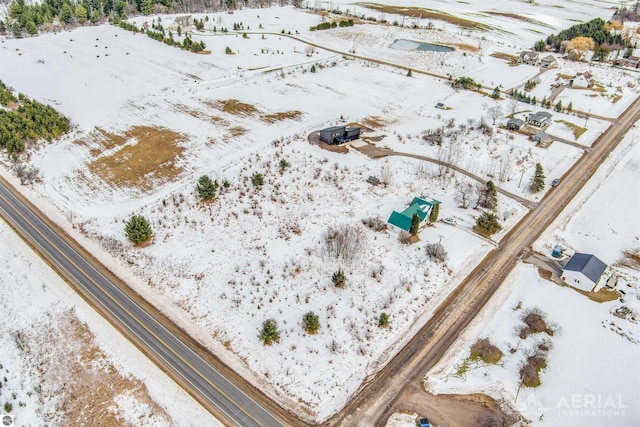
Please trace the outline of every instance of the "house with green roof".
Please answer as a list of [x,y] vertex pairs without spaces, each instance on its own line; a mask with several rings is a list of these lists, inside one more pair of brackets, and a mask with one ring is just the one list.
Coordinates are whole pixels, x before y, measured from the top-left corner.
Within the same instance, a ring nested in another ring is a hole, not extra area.
[[415,196],[409,206],[402,212],[393,211],[390,216],[387,222],[405,231],[410,231],[412,219],[414,213],[418,214],[421,222],[425,220],[430,214],[433,207],[441,202],[429,197],[420,198]]

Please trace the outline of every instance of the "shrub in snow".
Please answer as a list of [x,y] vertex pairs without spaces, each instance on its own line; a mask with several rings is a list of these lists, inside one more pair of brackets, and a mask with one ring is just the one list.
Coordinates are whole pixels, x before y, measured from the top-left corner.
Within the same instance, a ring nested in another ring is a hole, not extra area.
[[362,220],[362,223],[369,228],[375,231],[382,232],[382,231],[386,231],[387,227],[387,224],[382,220],[378,217],[370,217]]
[[280,339],[280,333],[278,329],[276,321],[273,319],[269,319],[264,321],[262,327],[259,337],[261,341],[262,341],[264,345],[270,345],[274,343],[274,342],[278,343]]
[[199,197],[206,200],[214,197],[216,190],[217,192],[218,185],[217,181],[213,181],[206,175],[204,175],[199,178],[196,189]]
[[305,331],[310,334],[315,334],[319,328],[320,324],[319,323],[319,319],[318,315],[317,315],[312,312],[308,312],[303,316],[304,327]]
[[389,316],[387,313],[383,312],[380,315],[379,319],[378,324],[379,327],[384,328],[388,327],[389,323]]
[[499,362],[503,354],[501,351],[486,338],[478,340],[471,348],[470,358],[474,360],[479,359],[488,364],[495,364]]
[[341,288],[344,287],[346,280],[345,274],[344,273],[341,269],[332,274],[332,275],[331,279],[334,285]]
[[411,237],[412,237],[410,233],[403,230],[398,234],[398,240],[403,244],[409,244],[411,241]]
[[264,183],[264,178],[262,174],[258,173],[254,173],[251,177],[251,184],[257,187],[262,186]]
[[546,319],[546,314],[539,309],[534,307],[525,311],[521,318],[524,323],[518,330],[518,335],[523,339],[527,338],[529,335],[539,333],[545,332],[547,335],[552,336],[557,332],[557,327],[554,325],[548,325]]
[[495,214],[485,211],[483,211],[480,216],[476,220],[476,225],[474,229],[481,234],[488,236],[494,234],[502,229],[502,227],[499,222],[498,218]]
[[132,243],[137,244],[141,243],[149,239],[152,235],[152,231],[148,222],[143,216],[137,215],[133,215],[125,225],[125,232],[127,237]]
[[447,252],[444,247],[441,243],[430,243],[425,246],[428,257],[438,262],[445,262],[447,256]]
[[344,262],[346,264],[350,264],[358,257],[364,246],[365,237],[361,229],[351,225],[345,224],[335,228],[331,227],[324,233],[322,239],[324,246],[323,250],[326,257]]

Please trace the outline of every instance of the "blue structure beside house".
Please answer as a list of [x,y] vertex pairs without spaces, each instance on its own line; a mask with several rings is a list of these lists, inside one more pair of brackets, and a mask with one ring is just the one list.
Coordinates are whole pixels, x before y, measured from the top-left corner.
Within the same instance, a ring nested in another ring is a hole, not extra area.
[[408,208],[401,212],[393,211],[388,219],[388,223],[406,231],[410,231],[412,218],[414,213],[417,213],[421,221],[424,221],[430,213],[433,206],[442,202],[427,197],[423,198],[414,197],[414,198]]

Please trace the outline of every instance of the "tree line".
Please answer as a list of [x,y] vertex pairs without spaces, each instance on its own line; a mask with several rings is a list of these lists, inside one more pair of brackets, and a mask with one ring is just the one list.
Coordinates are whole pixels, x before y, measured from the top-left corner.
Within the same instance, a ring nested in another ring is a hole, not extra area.
[[70,128],[69,120],[60,114],[53,108],[31,99],[20,93],[16,97],[13,92],[0,81],[0,146],[4,147],[9,153],[20,152],[24,150],[26,142],[44,139],[50,142],[68,132]]
[[596,59],[601,60],[606,59],[611,51],[632,47],[629,41],[618,31],[623,29],[622,23],[618,21],[605,22],[602,18],[596,18],[590,21],[575,25],[556,34],[549,35],[546,39],[537,41],[534,45],[535,51],[544,51],[549,47],[557,52],[561,52],[568,48],[567,44],[571,43],[571,41],[589,39],[593,42],[593,46],[589,46],[588,50],[594,50]]
[[[36,35],[40,30],[48,31],[53,29],[54,23],[64,26],[84,25],[90,23],[104,22],[111,17],[116,16],[122,19],[126,19],[130,16],[140,14],[144,15],[168,13],[184,13],[217,12],[237,8],[236,0],[75,0],[43,0],[39,2],[27,3],[23,0],[12,0],[8,6],[8,14],[4,19],[0,19],[0,34],[12,33],[14,37],[20,37],[25,34]],[[257,8],[270,6],[272,2],[264,0],[247,0],[242,2],[244,7]],[[284,5],[289,2],[282,0],[277,4]],[[201,21],[196,22],[196,26],[203,26]]]

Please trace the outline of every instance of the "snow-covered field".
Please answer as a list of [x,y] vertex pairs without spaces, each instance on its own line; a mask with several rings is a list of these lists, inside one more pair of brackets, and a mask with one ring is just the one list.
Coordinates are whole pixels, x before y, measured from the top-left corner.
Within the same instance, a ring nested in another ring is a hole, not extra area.
[[[460,209],[460,190],[468,178],[439,179],[436,165],[399,156],[373,160],[354,150],[344,155],[323,150],[307,141],[308,133],[329,125],[356,121],[369,127],[376,144],[401,152],[446,159],[521,196],[536,201],[527,189],[536,163],[543,163],[549,181],[565,172],[581,154],[581,149],[555,142],[549,149],[538,148],[524,137],[494,128],[493,136],[480,135],[479,122],[489,122],[486,109],[498,102],[504,112],[495,125],[505,122],[509,101],[495,101],[481,93],[453,90],[445,81],[368,61],[347,58],[286,37],[281,31],[326,45],[442,74],[469,75],[486,85],[518,86],[538,72],[533,66],[512,67],[489,54],[495,51],[517,52],[543,36],[539,34],[510,43],[522,20],[515,20],[501,32],[458,31],[439,24],[437,30],[411,30],[370,24],[312,32],[308,28],[321,22],[320,16],[286,7],[212,14],[205,30],[241,21],[249,34],[193,35],[194,40],[204,40],[211,54],[197,55],[166,46],[143,35],[106,25],[0,42],[0,79],[17,90],[55,106],[78,126],[69,137],[30,153],[30,163],[41,170],[42,181],[33,187],[44,210],[73,228],[107,265],[249,380],[308,419],[324,419],[340,408],[367,377],[377,371],[428,318],[435,307],[494,245],[471,231],[477,211]],[[376,232],[361,224],[364,218],[378,217],[385,222],[392,210],[403,210],[414,196],[430,196],[442,201],[440,216],[457,218],[457,227],[439,223],[421,230],[419,243],[407,246],[398,241],[396,231]],[[324,249],[328,230],[351,226],[362,238],[362,249],[349,261],[332,259]],[[593,1],[538,17],[549,34],[569,25],[571,19],[585,20],[609,14]],[[400,51],[389,47],[399,38],[478,45],[479,52],[460,50],[450,54]],[[134,249],[124,238],[124,222],[133,214],[144,214],[155,232],[151,245]],[[211,204],[196,200],[195,181],[204,174],[228,184]],[[506,232],[525,214],[524,206],[501,196],[498,211]],[[278,344],[265,348],[256,337],[263,320],[276,319],[282,335]],[[443,126],[450,120],[456,133],[437,148],[424,142],[423,131]],[[449,254],[445,265],[429,260],[423,246],[441,240]],[[132,152],[156,165],[130,180],[116,175],[135,168]],[[310,310],[319,315],[321,327],[317,335],[305,334],[301,317]],[[592,118],[580,142],[587,146],[609,124]],[[516,2],[500,2],[500,10],[525,7],[531,17],[544,9]],[[343,290],[332,285],[330,276],[342,267],[348,278]],[[371,175],[387,178],[389,186],[372,187],[364,181]],[[376,327],[381,312],[390,314],[391,328]],[[249,178],[256,173],[264,174],[265,184],[256,189]],[[589,111],[591,98],[574,102],[574,108]],[[636,93],[626,86],[622,102],[631,102]],[[444,102],[450,110],[434,109],[436,102]],[[146,135],[163,138],[162,148]],[[445,2],[447,8],[460,8],[456,2]],[[158,153],[173,153],[169,161]],[[166,28],[172,17],[161,18]],[[261,28],[272,34],[253,34]],[[281,170],[281,159],[290,165]]]
[[[633,368],[640,356],[640,327],[637,322],[640,311],[640,274],[638,270],[619,265],[623,250],[639,251],[640,230],[634,217],[640,210],[640,197],[628,183],[637,181],[640,159],[639,130],[634,128],[587,185],[535,245],[540,252],[549,254],[552,246],[560,242],[570,253],[576,251],[595,254],[613,267],[610,274],[619,277],[618,288],[625,293],[620,300],[599,304],[568,287],[561,287],[539,277],[535,266],[521,265],[469,327],[462,338],[427,376],[428,388],[437,393],[459,393],[484,392],[496,398],[505,397],[537,426],[598,426],[602,425],[635,426],[640,422],[640,374]],[[535,352],[535,346],[545,339],[552,343],[547,359],[548,365],[541,375],[542,384],[536,388],[519,387],[519,367],[526,357]],[[548,322],[558,324],[560,332],[551,337],[541,333],[521,340],[515,330],[524,311],[537,306],[546,315]],[[461,368],[469,354],[469,348],[479,338],[487,338],[503,352],[504,356],[498,365],[492,366],[477,362],[468,363],[466,372]],[[625,319],[613,314],[626,306]],[[600,216],[595,212],[607,205],[607,214]]]

